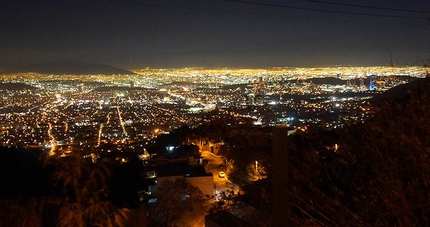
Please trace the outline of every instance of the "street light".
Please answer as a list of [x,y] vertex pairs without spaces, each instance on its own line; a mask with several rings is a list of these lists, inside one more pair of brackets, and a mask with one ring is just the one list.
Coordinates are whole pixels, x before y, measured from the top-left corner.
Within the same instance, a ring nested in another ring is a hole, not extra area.
[[255,174],[257,177],[258,169],[258,161],[255,161]]

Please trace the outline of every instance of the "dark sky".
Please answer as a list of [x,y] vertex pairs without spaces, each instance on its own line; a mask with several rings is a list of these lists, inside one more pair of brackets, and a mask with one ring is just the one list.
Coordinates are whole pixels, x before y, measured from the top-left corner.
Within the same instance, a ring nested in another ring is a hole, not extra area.
[[188,67],[192,66],[215,67],[245,67],[249,68],[279,66],[310,67],[332,65],[348,65],[361,66],[388,65],[387,60],[391,57],[396,65],[422,65],[421,59],[430,58],[430,0],[400,0],[384,1],[364,0],[360,1],[332,0],[311,1],[303,0],[278,1],[272,0],[152,0],[12,0],[0,0],[0,65],[15,64],[32,64],[57,61],[100,63],[126,68],[153,67]]

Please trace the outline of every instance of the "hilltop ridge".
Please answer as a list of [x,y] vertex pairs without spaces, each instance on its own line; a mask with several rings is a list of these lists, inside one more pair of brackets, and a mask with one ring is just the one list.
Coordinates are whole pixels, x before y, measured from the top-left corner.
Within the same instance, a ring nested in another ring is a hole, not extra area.
[[58,75],[67,74],[77,75],[94,74],[112,75],[115,74],[127,74],[129,75],[136,74],[131,71],[111,66],[102,64],[86,63],[64,62],[51,62],[49,63],[45,63],[32,65],[21,67],[13,67],[6,70],[5,73],[17,73],[32,72],[44,74],[60,74]]

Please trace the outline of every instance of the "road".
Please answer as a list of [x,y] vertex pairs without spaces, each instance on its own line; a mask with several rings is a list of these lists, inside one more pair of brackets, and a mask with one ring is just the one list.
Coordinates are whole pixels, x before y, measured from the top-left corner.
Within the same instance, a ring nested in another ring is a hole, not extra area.
[[211,172],[213,175],[215,187],[215,199],[219,200],[220,196],[220,193],[225,192],[227,195],[232,191],[236,192],[234,193],[239,193],[240,189],[237,185],[234,184],[229,180],[227,175],[224,179],[219,177],[219,172],[224,171],[224,170],[220,168],[221,163],[223,165],[222,156],[218,156],[213,154],[212,153],[207,151],[203,151],[201,154],[202,158],[210,162],[205,166],[206,173],[207,172]]

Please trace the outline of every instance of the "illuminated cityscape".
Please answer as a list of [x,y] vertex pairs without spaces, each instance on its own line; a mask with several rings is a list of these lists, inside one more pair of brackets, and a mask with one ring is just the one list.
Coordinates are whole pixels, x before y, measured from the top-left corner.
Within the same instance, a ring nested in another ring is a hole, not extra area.
[[290,128],[303,130],[312,126],[332,128],[342,127],[345,122],[361,122],[372,114],[366,101],[377,94],[416,78],[426,77],[428,69],[420,67],[331,67],[327,68],[281,68],[259,69],[214,69],[194,68],[172,69],[137,69],[133,75],[51,75],[32,73],[25,73],[2,75],[0,122],[0,141],[3,146],[19,146],[49,149],[53,152],[69,153],[74,145],[96,153],[118,149],[134,150],[137,144],[144,146],[159,135],[185,125],[192,128],[214,119],[222,119],[231,124],[252,124],[260,127],[287,124]]
[[38,1],[0,0],[0,209],[0,226],[54,227],[228,227],[419,226],[430,226],[430,54],[430,1],[375,1],[317,0],[295,1],[265,0],[213,0],[185,1],[163,0],[82,0]]

